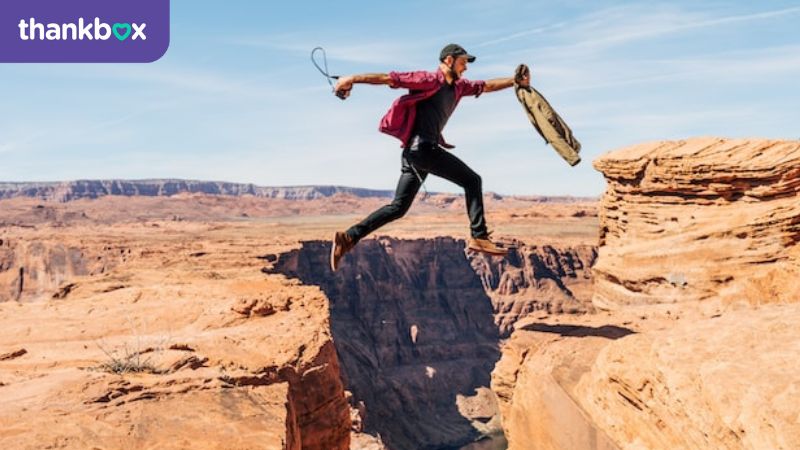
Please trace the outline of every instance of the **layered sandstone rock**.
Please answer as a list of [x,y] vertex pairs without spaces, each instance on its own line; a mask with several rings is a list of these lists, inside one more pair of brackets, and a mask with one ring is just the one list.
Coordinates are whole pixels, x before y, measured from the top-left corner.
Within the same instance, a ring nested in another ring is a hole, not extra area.
[[[120,244],[87,239],[85,243],[80,240],[67,244],[54,240],[31,240],[15,238],[0,239],[0,302],[12,300],[21,301],[36,297],[49,295],[57,298],[67,295],[74,286],[69,280],[82,276],[100,275],[132,258],[132,248]],[[137,253],[133,257],[139,256],[140,249],[134,249]]]
[[519,322],[513,335],[502,347],[503,356],[493,371],[491,387],[498,397],[505,434],[511,450],[543,449],[564,450],[610,450],[618,448],[601,428],[586,413],[574,391],[576,384],[592,365],[598,352],[613,339],[620,339],[634,332],[631,328],[604,315],[541,319],[527,319]]
[[594,302],[598,307],[614,309],[621,306],[660,303],[687,303],[713,298],[727,302],[746,301],[753,303],[797,301],[800,293],[794,282],[800,272],[800,259],[793,248],[800,240],[800,142],[760,140],[698,138],[683,141],[648,143],[612,152],[595,159],[594,166],[604,174],[608,183],[600,208],[601,245],[598,264],[594,266],[595,280]]
[[602,350],[589,371],[580,381],[574,392],[596,426],[602,429],[622,448],[717,449],[800,449],[800,376],[796,357],[800,352],[800,342],[797,324],[800,319],[800,304],[791,304],[730,311],[720,316],[693,321],[680,321],[671,329],[632,336],[612,343]]
[[[261,272],[262,261],[257,233],[211,225],[162,223],[155,234],[152,227],[122,224],[94,235],[83,230],[46,229],[14,231],[12,241],[40,244],[45,249],[80,247],[84,253],[109,246],[129,249],[127,260],[103,272],[72,271],[59,288],[43,284],[18,301],[0,303],[0,417],[0,448],[186,448],[345,449],[349,448],[350,410],[341,381],[339,364],[330,330],[327,298],[316,287],[306,287],[278,275],[268,277]],[[15,260],[32,260],[41,256],[21,254],[22,245],[15,246]]]
[[601,239],[595,274],[594,304],[608,311],[585,315],[526,319],[518,323],[493,374],[492,389],[497,393],[510,449],[800,449],[799,399],[800,379],[795,362],[800,334],[794,325],[800,317],[799,263],[800,183],[800,142],[693,139],[687,141],[646,144],[610,153],[594,161],[609,181],[600,209]]
[[797,420],[800,397],[800,383],[795,356],[800,349],[796,324],[800,317],[800,304],[790,304],[728,310],[715,315],[672,318],[652,313],[645,321],[638,317],[643,309],[634,314],[619,312],[583,317],[552,318],[542,321],[523,321],[503,350],[503,356],[493,374],[492,388],[498,395],[509,449],[688,449],[792,449],[800,447],[800,424]]
[[584,313],[593,309],[590,303],[592,290],[592,277],[591,268],[594,264],[597,256],[597,250],[595,246],[585,244],[572,246],[558,245],[539,245],[516,242],[513,249],[506,258],[495,258],[483,256],[479,254],[470,254],[470,262],[475,272],[480,278],[484,289],[492,300],[496,323],[503,337],[508,337],[517,321],[533,314],[543,315],[569,313]]

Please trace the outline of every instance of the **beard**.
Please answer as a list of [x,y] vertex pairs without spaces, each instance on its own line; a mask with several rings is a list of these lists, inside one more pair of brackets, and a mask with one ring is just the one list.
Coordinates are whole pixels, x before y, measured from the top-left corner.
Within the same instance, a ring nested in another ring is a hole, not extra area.
[[454,65],[451,65],[448,69],[450,77],[454,80],[458,80],[460,77],[457,71],[455,70]]

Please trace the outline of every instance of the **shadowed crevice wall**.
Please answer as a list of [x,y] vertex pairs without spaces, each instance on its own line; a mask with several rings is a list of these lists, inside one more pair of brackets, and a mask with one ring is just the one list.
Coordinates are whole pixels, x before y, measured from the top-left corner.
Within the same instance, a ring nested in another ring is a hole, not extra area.
[[347,389],[353,392],[355,403],[363,402],[365,431],[380,435],[392,449],[433,449],[467,443],[480,435],[460,412],[457,403],[458,396],[474,396],[478,388],[490,386],[491,373],[499,356],[499,333],[494,321],[491,301],[463,253],[463,243],[450,238],[438,238],[431,240],[402,241],[385,239],[363,241],[334,275],[328,267],[329,242],[305,242],[301,250],[281,255],[273,270],[321,287],[331,301],[331,327],[341,363]]

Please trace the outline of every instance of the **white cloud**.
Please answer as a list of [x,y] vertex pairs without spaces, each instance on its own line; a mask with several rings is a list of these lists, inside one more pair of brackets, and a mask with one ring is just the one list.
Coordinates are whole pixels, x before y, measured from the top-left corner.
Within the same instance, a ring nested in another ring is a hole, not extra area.
[[[654,5],[629,5],[610,8],[591,13],[570,22],[568,26],[564,23],[538,27],[508,35],[485,42],[481,45],[490,45],[520,39],[535,34],[556,31],[552,34],[555,39],[561,40],[563,44],[536,49],[536,54],[551,57],[569,57],[574,52],[592,51],[642,40],[692,30],[800,15],[800,7],[796,7],[746,14],[718,17],[713,14],[695,13],[664,4]],[[511,53],[526,53],[532,50],[522,50]]]

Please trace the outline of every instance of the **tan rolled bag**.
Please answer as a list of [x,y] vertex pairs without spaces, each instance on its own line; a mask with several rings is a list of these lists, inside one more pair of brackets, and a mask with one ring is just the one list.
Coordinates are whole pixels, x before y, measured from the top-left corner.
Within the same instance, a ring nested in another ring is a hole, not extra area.
[[[522,87],[516,81],[514,85],[516,95],[533,126],[544,139],[546,143],[550,144],[562,158],[572,166],[577,165],[581,160],[579,153],[582,145],[573,135],[572,131],[544,97],[535,89],[531,87]],[[522,64],[517,67],[515,79],[520,80],[530,71],[526,65]]]

